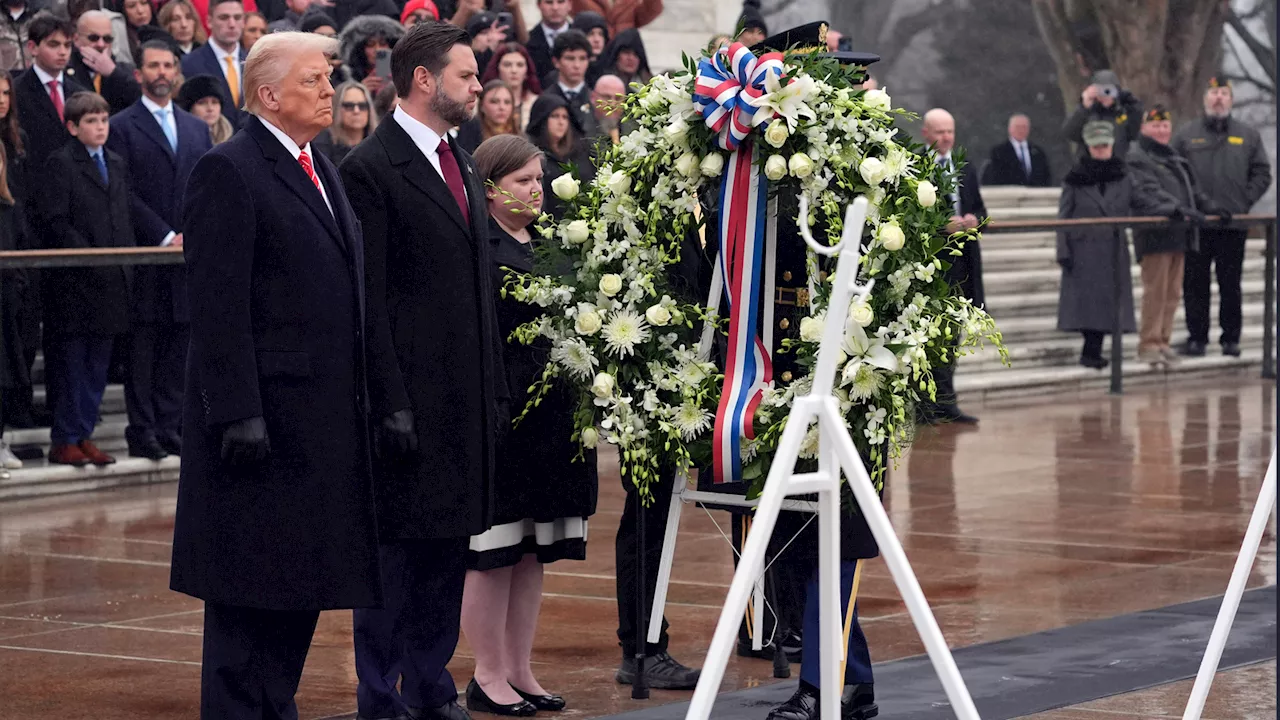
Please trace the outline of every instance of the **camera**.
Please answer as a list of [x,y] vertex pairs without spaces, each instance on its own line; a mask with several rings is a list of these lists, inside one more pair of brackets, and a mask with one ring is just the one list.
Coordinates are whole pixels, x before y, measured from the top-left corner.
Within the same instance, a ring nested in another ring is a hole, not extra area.
[[1100,96],[1116,99],[1119,97],[1120,89],[1114,85],[1104,85],[1099,87],[1098,92]]

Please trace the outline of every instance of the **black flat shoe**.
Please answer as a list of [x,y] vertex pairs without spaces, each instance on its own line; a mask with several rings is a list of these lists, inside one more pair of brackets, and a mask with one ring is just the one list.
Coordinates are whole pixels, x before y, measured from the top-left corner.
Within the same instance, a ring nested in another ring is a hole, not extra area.
[[511,684],[512,689],[524,699],[528,703],[534,706],[536,710],[541,711],[557,712],[562,710],[566,707],[566,703],[563,697],[558,695],[536,695],[527,693]]
[[491,700],[473,678],[469,683],[466,690],[466,701],[468,710],[506,716],[525,717],[534,716],[537,712],[537,708],[529,702],[524,700],[513,704],[500,704]]
[[1240,357],[1241,355],[1241,349],[1239,343],[1225,342],[1222,345],[1222,351],[1225,356]]
[[1099,370],[1104,369],[1109,366],[1109,361],[1100,356],[1084,355],[1080,355],[1079,364],[1085,367]]

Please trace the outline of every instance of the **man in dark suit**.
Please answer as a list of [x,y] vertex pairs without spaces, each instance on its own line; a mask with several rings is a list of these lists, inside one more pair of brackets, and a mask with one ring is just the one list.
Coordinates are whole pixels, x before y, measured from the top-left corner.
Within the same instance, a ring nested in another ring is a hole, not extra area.
[[44,14],[32,20],[28,28],[27,52],[32,56],[32,66],[21,74],[15,83],[15,96],[20,122],[28,137],[27,160],[33,188],[40,187],[46,161],[53,152],[67,145],[71,138],[63,120],[66,101],[77,92],[90,90],[70,77],[65,71],[69,60],[74,32],[70,23],[50,14]]
[[535,66],[529,72],[536,72],[536,76],[540,81],[542,87],[547,87],[546,78],[556,69],[553,59],[553,49],[556,38],[570,29],[570,15],[572,8],[570,0],[538,0],[537,5],[542,20],[529,31],[529,39],[526,46]]
[[142,93],[138,82],[134,77],[134,67],[126,63],[116,63],[112,56],[112,32],[111,17],[103,11],[91,10],[80,17],[77,22],[73,48],[67,74],[79,80],[107,100],[113,115],[135,103]]
[[[137,77],[143,93],[142,99],[112,118],[109,147],[123,158],[131,177],[131,209],[137,246],[182,246],[180,215],[186,183],[197,161],[212,147],[207,124],[174,105],[170,96],[178,70],[177,58],[168,43],[152,40],[139,49]],[[125,432],[130,455],[158,460],[181,451],[182,392],[189,326],[184,270],[180,267],[140,266],[134,269],[129,372],[125,385],[129,425]]]
[[[954,211],[945,232],[954,233],[978,227],[988,214],[981,196],[978,175],[971,164],[959,169],[952,156],[955,143],[955,124],[952,115],[944,109],[936,108],[925,113],[922,130],[923,140],[937,153],[939,166],[944,173],[957,174],[958,190],[948,196],[939,197],[939,202],[948,202]],[[949,367],[935,368],[933,372],[936,385],[936,402],[922,404],[918,409],[921,420],[931,424],[945,422],[976,424],[977,418],[962,412],[958,407],[954,383],[954,361]],[[965,243],[960,256],[948,258],[951,264],[946,276],[949,282],[958,289],[958,293],[980,307],[985,303],[982,273],[981,248],[975,240]]]
[[248,118],[242,131],[204,155],[190,174],[182,217],[191,325],[183,424],[183,452],[174,531],[171,588],[205,601],[201,715],[206,720],[297,718],[295,694],[320,610],[378,606],[381,599],[365,393],[363,261],[360,227],[333,164],[311,150],[310,140],[332,122],[328,56],[336,52],[336,41],[316,34],[278,33],[263,37],[245,69]]
[[[49,269],[42,276],[47,383],[53,411],[49,462],[76,466],[113,464],[116,460],[98,449],[91,439],[107,379],[107,373],[114,337],[128,331],[128,268],[120,266]],[[99,96],[85,91],[70,96],[64,109],[67,129],[74,138],[48,158],[45,182],[39,194],[45,247],[84,249],[133,245],[127,172],[121,158],[104,147],[109,132],[107,103]]]
[[496,440],[509,419],[492,280],[485,193],[471,156],[446,140],[451,129],[470,119],[481,89],[468,33],[451,24],[424,23],[413,26],[391,52],[392,79],[399,97],[399,108],[343,160],[340,174],[365,229],[371,420],[377,427],[381,452],[376,470],[385,609],[356,611],[354,623],[360,718],[394,718],[413,710],[424,717],[465,720],[467,713],[458,705],[454,682],[445,668],[457,645],[468,539],[491,526]]
[[590,65],[590,42],[582,32],[570,29],[557,37],[553,50],[553,61],[558,74],[557,81],[545,89],[543,93],[561,97],[567,102],[569,111],[573,113],[588,140],[593,140],[600,136],[599,124],[592,105],[592,89],[586,81],[586,74]]
[[1047,156],[1041,147],[1028,141],[1031,126],[1029,118],[1021,113],[1010,117],[1008,124],[1008,140],[991,148],[989,161],[981,179],[983,185],[1019,185],[1035,187],[1049,187],[1051,174]]
[[208,42],[182,58],[182,72],[184,76],[209,75],[220,79],[224,98],[231,101],[222,105],[222,113],[236,130],[240,127],[245,99],[242,94],[244,63],[248,53],[240,44],[245,22],[245,12],[240,0],[211,0],[209,12],[210,37]]

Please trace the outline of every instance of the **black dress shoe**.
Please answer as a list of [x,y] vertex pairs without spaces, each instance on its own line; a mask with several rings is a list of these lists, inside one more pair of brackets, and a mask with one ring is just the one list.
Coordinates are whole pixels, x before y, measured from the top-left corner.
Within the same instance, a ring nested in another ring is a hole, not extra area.
[[1222,345],[1222,351],[1224,355],[1234,357],[1241,357],[1241,349],[1239,343],[1225,342]]
[[[700,670],[685,666],[674,659],[668,653],[664,652],[646,658],[645,665],[646,686],[656,689],[686,690],[695,688],[700,676]],[[629,655],[624,657],[615,679],[619,684],[630,685],[635,681],[637,668],[635,658]]]
[[867,720],[878,716],[878,708],[874,700],[874,687],[872,683],[846,685],[843,690],[841,700],[841,712],[842,720]]
[[156,440],[163,449],[171,455],[177,456],[181,456],[182,440],[176,435],[172,435],[162,434],[157,436]]
[[793,695],[786,702],[772,710],[767,717],[767,720],[818,720],[821,714],[819,705],[820,701],[818,689],[802,681]]
[[1201,357],[1206,355],[1206,344],[1202,342],[1188,340],[1184,346],[1180,349],[1180,353],[1185,356],[1194,357]]
[[1109,366],[1109,361],[1101,356],[1085,355],[1080,355],[1079,364],[1085,367],[1099,370],[1104,369]]
[[425,708],[419,709],[411,708],[409,713],[411,720],[472,720],[471,714],[454,700],[446,704],[435,708]]
[[534,716],[537,712],[537,707],[525,700],[512,704],[500,704],[492,701],[473,678],[469,683],[466,690],[466,698],[467,708],[474,711],[506,716],[525,717]]
[[512,689],[516,691],[523,699],[534,706],[539,711],[546,711],[555,712],[563,710],[566,706],[566,702],[562,696],[549,694],[545,695],[534,695],[521,690],[512,685]]
[[137,442],[130,442],[128,445],[128,452],[131,457],[140,457],[155,461],[158,461],[168,457],[169,453],[158,441],[156,438],[147,438]]

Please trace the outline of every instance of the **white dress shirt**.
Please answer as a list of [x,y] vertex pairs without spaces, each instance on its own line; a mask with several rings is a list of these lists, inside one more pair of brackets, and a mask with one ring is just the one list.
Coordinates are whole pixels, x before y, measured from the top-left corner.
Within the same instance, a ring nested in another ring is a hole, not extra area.
[[[312,160],[313,170],[318,164],[315,159],[315,154],[310,147],[310,143],[301,148],[285,133],[261,116],[257,116],[262,123],[281,143],[296,161],[304,149]],[[321,195],[326,205],[333,215],[333,209],[324,187],[324,183],[317,170],[315,170]]]
[[[46,94],[49,92],[49,82],[55,80],[55,77],[47,73],[37,64],[33,63],[32,66]],[[65,81],[65,73],[60,71],[56,78],[58,82],[57,90],[63,108],[65,109],[66,102]]]
[[237,78],[237,86],[243,93],[243,65],[240,60],[240,45],[238,42],[231,53],[225,51],[214,41],[211,38],[208,43],[215,55],[219,67],[224,77],[228,82],[226,58],[231,57],[236,68]]
[[1029,176],[1031,172],[1031,162],[1028,145],[1026,141],[1019,141],[1011,139],[1010,141],[1014,148],[1017,156],[1025,174]]
[[[145,95],[143,95],[140,100],[154,119],[156,117],[156,113],[162,110],[166,111],[166,117],[176,139],[177,135],[176,120],[174,116],[174,105],[171,101],[167,106],[160,106]],[[176,236],[176,231],[170,230],[160,242],[160,247],[167,247],[171,245]]]
[[[423,154],[443,180],[445,178],[441,169],[438,148],[443,139],[435,131],[411,116],[398,105],[393,114],[393,118],[410,137],[414,144]],[[460,166],[459,171],[463,172]]]
[[547,41],[548,47],[554,49],[555,39],[561,34],[569,29],[570,29],[570,23],[566,21],[560,28],[556,29],[550,28],[544,23],[542,23],[543,31]]

